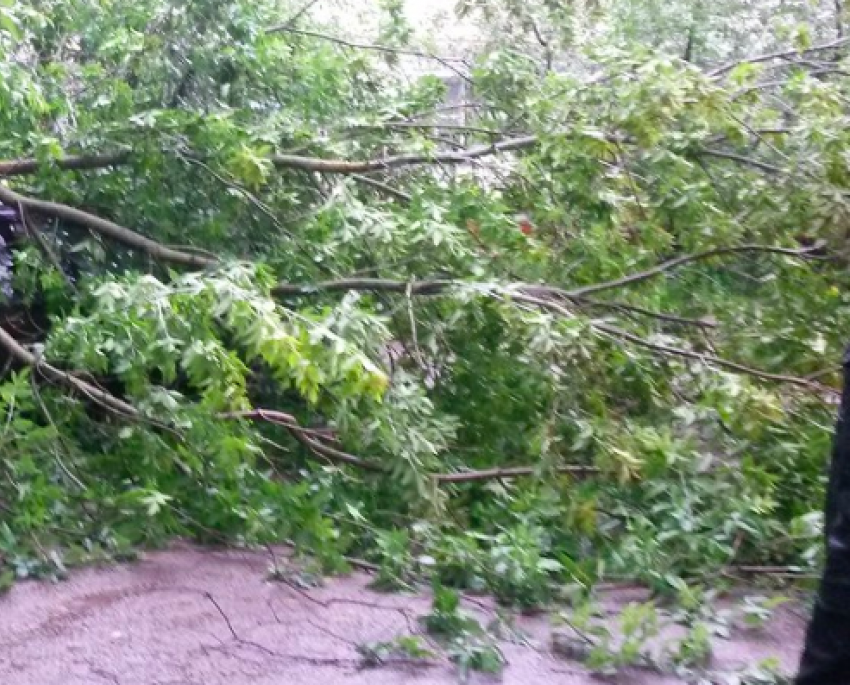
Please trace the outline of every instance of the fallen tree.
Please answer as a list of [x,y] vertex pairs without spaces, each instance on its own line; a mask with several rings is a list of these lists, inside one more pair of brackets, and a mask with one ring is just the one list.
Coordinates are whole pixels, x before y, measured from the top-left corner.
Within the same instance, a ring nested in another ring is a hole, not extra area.
[[481,56],[475,68],[452,60],[480,97],[462,123],[440,121],[444,89],[432,76],[408,84],[373,67],[382,54],[428,56],[405,46],[367,45],[305,29],[274,30],[275,4],[246,3],[179,13],[155,1],[109,15],[81,12],[61,34],[54,30],[64,2],[36,11],[10,11],[0,42],[6,61],[0,97],[0,193],[15,293],[4,306],[0,341],[6,360],[0,404],[5,413],[2,558],[34,572],[180,534],[215,534],[252,543],[291,539],[332,567],[353,554],[410,570],[418,553],[437,559],[437,572],[460,584],[498,583],[516,570],[516,601],[539,601],[550,579],[595,579],[603,562],[654,582],[733,564],[798,563],[819,540],[810,514],[819,508],[824,423],[837,388],[830,370],[846,330],[847,133],[845,39],[705,66],[634,49],[596,58],[594,77],[540,70],[532,57],[505,49]]

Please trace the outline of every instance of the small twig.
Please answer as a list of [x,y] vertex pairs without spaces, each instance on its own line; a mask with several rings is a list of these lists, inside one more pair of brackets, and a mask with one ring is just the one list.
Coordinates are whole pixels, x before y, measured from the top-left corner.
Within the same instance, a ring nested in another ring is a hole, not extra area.
[[355,567],[370,572],[375,573],[380,571],[380,566],[376,564],[357,558],[347,556],[343,558],[345,558],[346,562]]
[[762,575],[780,578],[791,578],[803,580],[816,580],[821,578],[820,574],[811,572],[806,572],[793,567],[769,566],[750,566],[740,565],[738,566],[731,566],[726,569],[725,574],[731,574],[738,573],[748,575]]
[[[42,397],[35,379],[34,374],[30,374],[30,383],[34,397],[42,413],[50,425],[54,432],[57,440],[62,447],[70,454],[70,450],[66,441],[62,433],[57,426]],[[70,469],[59,454],[58,449],[54,449],[53,452],[54,459],[61,470],[80,491],[84,492],[87,488],[75,474]]]

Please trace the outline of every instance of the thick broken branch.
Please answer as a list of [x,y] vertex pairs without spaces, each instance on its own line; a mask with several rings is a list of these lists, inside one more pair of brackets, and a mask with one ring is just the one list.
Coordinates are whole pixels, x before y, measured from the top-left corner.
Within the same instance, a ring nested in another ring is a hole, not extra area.
[[192,267],[207,267],[216,264],[215,260],[199,255],[173,249],[113,222],[61,203],[36,199],[18,193],[0,184],[0,202],[10,206],[22,206],[27,209],[78,224],[127,246],[144,252],[156,259]]
[[[283,153],[269,155],[268,160],[276,169],[293,169],[308,172],[349,175],[360,174],[426,164],[461,165],[489,156],[532,148],[539,143],[540,138],[534,134],[503,139],[492,143],[476,145],[468,148],[427,154],[418,153],[402,154],[365,160],[330,159]],[[87,156],[71,155],[44,162],[33,158],[0,161],[0,178],[34,173],[45,167],[54,166],[59,169],[76,170],[97,169],[130,164],[133,156],[128,152]],[[782,172],[780,168],[735,154],[712,149],[698,151],[704,155],[733,160],[773,173]],[[206,155],[193,152],[183,152],[180,156],[188,160],[205,161]]]

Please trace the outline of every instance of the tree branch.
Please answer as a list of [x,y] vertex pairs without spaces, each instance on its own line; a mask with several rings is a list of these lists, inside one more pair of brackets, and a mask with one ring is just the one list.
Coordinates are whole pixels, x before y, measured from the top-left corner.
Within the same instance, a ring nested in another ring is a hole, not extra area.
[[380,191],[397,199],[406,204],[412,202],[412,196],[407,193],[375,179],[360,174],[356,174],[351,177],[362,184],[371,186]]
[[506,139],[492,144],[484,144],[457,151],[439,152],[431,155],[419,154],[402,154],[379,159],[356,161],[325,159],[283,154],[271,155],[270,160],[273,165],[279,168],[290,168],[314,172],[348,174],[364,173],[414,165],[435,163],[446,164],[463,164],[479,158],[500,153],[525,149],[532,147],[538,143],[538,137],[533,135]]
[[[727,369],[743,375],[747,375],[766,380],[800,386],[821,394],[839,395],[840,391],[805,378],[767,372],[716,356],[667,345],[654,343],[628,331],[602,322],[590,322],[592,329],[663,355],[692,359],[707,364]],[[537,298],[527,295],[513,296],[518,301],[534,305],[567,316],[572,316],[571,312],[558,302]]]
[[622,278],[570,290],[565,293],[568,298],[579,298],[606,290],[623,287],[656,277],[664,273],[693,262],[704,260],[723,255],[745,253],[768,253],[801,258],[808,256],[824,247],[823,242],[818,242],[813,246],[797,249],[784,248],[772,246],[752,244],[714,249],[694,254],[687,255],[669,260],[655,267]]
[[832,41],[802,50],[796,49],[776,52],[744,59],[729,63],[708,72],[708,76],[713,77],[717,77],[725,74],[741,64],[753,64],[796,56],[816,53],[841,47],[850,42],[850,37],[842,37]]
[[363,43],[358,43],[337,37],[312,31],[295,28],[288,24],[282,24],[265,30],[270,34],[283,32],[315,38],[353,49],[379,52],[390,54],[409,56],[435,61],[450,70],[469,83],[473,83],[469,77],[452,63],[466,64],[465,60],[461,58],[444,57],[411,49]]
[[61,158],[45,161],[33,158],[23,158],[15,160],[0,161],[0,177],[32,174],[43,168],[54,166],[63,170],[89,170],[129,164],[133,155],[128,151],[120,152],[95,155],[66,156]]
[[[538,136],[531,135],[504,139],[491,144],[482,144],[462,150],[442,152],[431,154],[412,153],[360,161],[337,159],[328,159],[281,153],[269,156],[269,162],[278,169],[287,168],[310,172],[345,174],[358,174],[424,164],[464,164],[476,159],[505,152],[516,151],[532,147],[538,143]],[[85,156],[71,155],[44,162],[33,158],[0,161],[0,177],[31,174],[42,168],[53,166],[68,170],[97,169],[129,164],[132,160],[131,152]],[[183,158],[204,161],[205,155],[196,153],[182,153]]]
[[[433,477],[440,483],[461,483],[536,475],[542,471],[534,467],[508,467],[506,468],[497,468],[475,471],[467,471],[452,473],[438,474]],[[580,477],[599,473],[599,468],[591,466],[570,465],[566,466],[555,467],[554,471],[564,474],[568,474]]]
[[837,395],[841,393],[834,388],[823,385],[809,379],[782,374],[771,373],[718,357],[667,345],[653,343],[641,337],[614,326],[602,323],[594,323],[593,328],[609,335],[626,341],[649,350],[669,356],[675,356],[695,360],[710,365],[727,369],[743,375],[747,375],[764,380],[794,385],[823,393]]
[[310,451],[329,460],[348,464],[366,470],[376,472],[385,471],[384,467],[379,464],[368,461],[324,444],[310,434],[309,430],[302,427],[294,416],[283,412],[265,409],[255,409],[246,411],[221,413],[217,417],[225,419],[240,419],[261,420],[281,426],[287,429],[293,437]]
[[[301,427],[292,415],[277,411],[265,409],[255,409],[246,411],[222,413],[218,417],[228,419],[240,419],[261,420],[281,426],[289,430],[293,437],[317,455],[362,469],[377,472],[387,471],[381,464],[368,461],[324,444],[310,435],[310,431]],[[538,473],[539,469],[530,466],[487,469],[483,470],[432,474],[431,477],[439,483],[460,483],[485,480],[531,476]],[[600,470],[594,466],[572,465],[556,467],[556,472],[581,476],[597,474]]]
[[319,0],[309,0],[306,4],[292,15],[282,26],[289,27],[294,27],[298,20],[308,12],[314,6],[318,4]]
[[8,352],[11,357],[24,366],[32,367],[46,378],[78,392],[107,408],[125,417],[136,418],[140,415],[136,408],[111,394],[67,372],[61,370],[43,361],[19,343],[4,329],[0,326],[0,346]]
[[57,217],[86,227],[102,235],[128,246],[142,251],[157,259],[192,267],[208,267],[218,263],[210,258],[173,249],[113,222],[64,204],[32,198],[18,193],[0,184],[0,202],[12,206],[21,206],[51,216]]
[[565,289],[553,286],[521,283],[505,284],[495,284],[454,280],[437,280],[407,281],[372,278],[351,278],[307,284],[279,283],[272,291],[275,296],[304,296],[327,292],[361,291],[407,293],[420,296],[439,294],[449,289],[467,287],[497,288],[509,294],[513,292],[525,293],[534,296],[547,295],[569,300],[580,300],[593,293],[626,286],[652,278],[689,263],[729,254],[762,252],[795,257],[804,257],[823,248],[823,244],[819,242],[810,247],[795,249],[753,244],[721,248],[675,258],[650,269],[614,280],[571,289]]
[[717,328],[717,324],[714,320],[689,318],[652,310],[627,303],[582,298],[578,305],[585,307],[616,310],[651,318],[669,323],[706,329]]
[[700,152],[701,154],[713,157],[735,161],[742,164],[756,168],[771,174],[779,174],[784,173],[783,168],[741,155],[720,150],[704,148]]

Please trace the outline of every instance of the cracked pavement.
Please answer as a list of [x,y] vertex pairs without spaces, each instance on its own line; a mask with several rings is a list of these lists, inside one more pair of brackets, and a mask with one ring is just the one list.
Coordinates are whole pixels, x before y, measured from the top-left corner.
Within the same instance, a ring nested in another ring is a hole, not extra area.
[[[369,576],[361,574],[327,580],[325,587],[304,589],[267,579],[270,557],[260,552],[200,549],[183,544],[168,550],[150,553],[138,563],[76,570],[65,583],[24,582],[0,599],[0,683],[11,685],[210,685],[272,684],[373,685],[408,683],[416,685],[453,685],[459,681],[454,667],[443,656],[426,663],[392,661],[364,669],[357,647],[361,643],[385,641],[420,630],[416,619],[430,610],[430,597],[379,593],[368,590]],[[499,644],[508,662],[501,679],[475,674],[472,683],[579,685],[599,683],[579,665],[550,653],[551,629],[546,616],[520,616],[515,624],[529,639]],[[726,670],[777,656],[789,672],[795,666],[805,626],[797,612],[780,609],[764,633],[736,633],[731,640],[717,643],[714,666]],[[623,673],[616,682],[625,685],[672,685],[683,682],[675,678],[637,671]],[[486,620],[492,606],[487,600],[475,600],[464,608]],[[626,593],[611,600],[615,605],[635,599]]]

